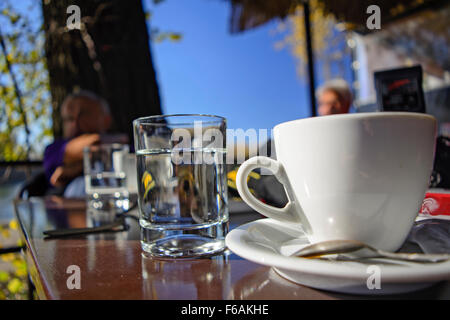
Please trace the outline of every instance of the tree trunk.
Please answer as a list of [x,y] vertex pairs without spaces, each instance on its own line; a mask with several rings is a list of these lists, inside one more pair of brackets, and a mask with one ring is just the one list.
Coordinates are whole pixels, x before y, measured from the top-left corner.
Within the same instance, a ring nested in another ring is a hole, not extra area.
[[[132,121],[138,117],[161,114],[161,106],[155,72],[152,61],[145,15],[140,0],[123,1],[119,0],[43,0],[44,29],[46,36],[46,55],[48,67],[53,110],[53,129],[55,137],[60,137],[62,133],[62,124],[60,116],[60,106],[66,96],[79,89],[90,90],[105,98],[109,103],[114,121],[113,131],[128,134],[132,140]],[[72,16],[72,11],[67,12],[67,8],[72,5],[80,7],[81,19],[80,29],[69,30],[67,26],[68,18]]]

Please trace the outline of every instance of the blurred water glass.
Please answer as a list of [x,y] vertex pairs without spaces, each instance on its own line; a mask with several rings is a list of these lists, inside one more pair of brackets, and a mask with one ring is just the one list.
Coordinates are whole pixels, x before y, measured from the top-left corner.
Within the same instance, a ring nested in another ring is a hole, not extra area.
[[129,196],[129,192],[127,188],[127,174],[125,170],[126,158],[129,153],[129,149],[128,145],[118,144],[102,144],[86,147],[84,150],[84,167],[85,189],[88,205],[90,209],[109,211],[116,213],[122,212],[128,209],[130,205]]
[[124,156],[124,171],[127,177],[126,182],[127,189],[131,198],[133,196],[137,197],[138,190],[137,183],[136,161],[136,155],[132,153],[129,153]]

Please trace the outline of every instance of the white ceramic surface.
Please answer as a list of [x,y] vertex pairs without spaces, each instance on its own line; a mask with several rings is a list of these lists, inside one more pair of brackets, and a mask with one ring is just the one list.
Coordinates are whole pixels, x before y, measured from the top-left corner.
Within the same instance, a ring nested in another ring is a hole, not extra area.
[[[254,209],[267,217],[287,222],[306,231],[311,242],[340,239],[349,239],[362,241],[382,250],[396,251],[404,241],[420,208],[428,185],[433,163],[436,129],[436,121],[434,117],[425,114],[402,112],[378,112],[374,113],[348,114],[302,119],[283,123],[274,127],[274,135],[277,160],[261,157],[251,158],[242,164],[237,175],[237,187],[242,199]],[[284,208],[276,208],[262,203],[251,194],[246,183],[248,174],[254,169],[259,167],[270,169],[285,187],[289,200],[288,205]]]
[[[241,226],[231,231],[226,238],[226,244],[231,251],[244,258],[259,264],[273,267],[275,271],[283,277],[299,284],[318,289],[343,293],[372,295],[377,294],[392,294],[409,292],[421,289],[443,280],[450,280],[450,261],[431,264],[421,264],[385,259],[368,259],[363,262],[355,261],[345,261],[310,259],[291,257],[289,255],[309,243],[305,234],[302,230],[296,227],[289,227],[284,223],[271,219],[261,219]],[[371,267],[378,267],[380,277],[379,288],[369,289],[367,283],[375,284],[374,280],[368,278],[375,273]]]

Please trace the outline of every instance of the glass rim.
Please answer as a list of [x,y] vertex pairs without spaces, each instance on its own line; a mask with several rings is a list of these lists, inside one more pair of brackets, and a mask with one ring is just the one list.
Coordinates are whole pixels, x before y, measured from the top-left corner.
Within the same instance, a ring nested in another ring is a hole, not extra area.
[[199,120],[203,124],[222,123],[226,123],[226,118],[222,116],[215,115],[209,114],[169,114],[165,115],[155,115],[138,118],[132,121],[134,125],[150,125],[155,126],[178,125],[193,125],[195,121],[187,122],[162,123],[150,122],[144,122],[150,120],[159,118],[163,119],[170,118],[193,117],[203,117],[208,119],[215,119],[213,120],[205,121]]

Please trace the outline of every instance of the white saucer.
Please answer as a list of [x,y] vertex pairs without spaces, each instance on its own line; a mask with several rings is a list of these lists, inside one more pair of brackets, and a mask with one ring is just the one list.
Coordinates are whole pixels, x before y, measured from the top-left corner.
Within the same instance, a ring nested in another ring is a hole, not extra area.
[[[291,227],[271,219],[261,219],[238,227],[230,232],[226,238],[226,244],[231,251],[244,258],[257,263],[273,267],[278,274],[287,279],[299,284],[318,289],[351,294],[392,294],[409,292],[421,289],[443,280],[450,280],[450,260],[445,262],[429,264],[421,264],[385,259],[368,259],[363,261],[346,261],[324,260],[289,257],[290,254],[309,243],[303,231],[297,227]],[[375,278],[377,274],[381,275],[377,283]],[[368,282],[372,289],[368,289]]]

